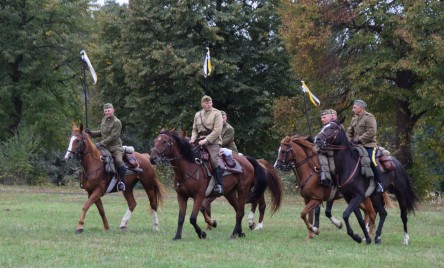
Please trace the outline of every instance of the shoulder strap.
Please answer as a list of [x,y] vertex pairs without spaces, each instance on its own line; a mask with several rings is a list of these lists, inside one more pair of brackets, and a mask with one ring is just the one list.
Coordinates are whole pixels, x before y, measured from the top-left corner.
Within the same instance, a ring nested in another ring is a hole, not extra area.
[[206,127],[203,120],[202,116],[202,112],[199,113],[201,119],[202,125],[206,130],[211,132],[212,130]]

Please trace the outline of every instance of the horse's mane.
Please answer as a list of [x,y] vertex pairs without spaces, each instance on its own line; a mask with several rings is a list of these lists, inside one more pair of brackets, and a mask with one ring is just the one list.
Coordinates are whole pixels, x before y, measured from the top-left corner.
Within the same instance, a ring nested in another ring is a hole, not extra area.
[[194,163],[195,161],[196,156],[193,150],[192,146],[186,138],[183,138],[179,136],[173,132],[172,134],[169,130],[165,130],[160,132],[160,134],[165,134],[173,138],[177,144],[180,152],[183,157],[190,162]]
[[313,139],[311,136],[304,136],[297,134],[296,134],[292,136],[286,136],[281,142],[281,143],[286,144],[290,144],[290,142],[296,143],[297,144],[304,148],[311,150],[315,149],[314,148]]

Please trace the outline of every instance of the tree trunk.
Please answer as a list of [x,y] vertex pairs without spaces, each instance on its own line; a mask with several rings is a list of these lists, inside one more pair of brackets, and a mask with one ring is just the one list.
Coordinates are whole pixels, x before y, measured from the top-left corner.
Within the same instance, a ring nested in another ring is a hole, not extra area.
[[412,168],[413,163],[413,159],[411,147],[411,139],[413,131],[414,126],[417,121],[417,117],[412,116],[412,112],[408,107],[408,103],[405,101],[398,100],[397,103],[398,110],[396,116],[396,133],[395,142],[398,146],[397,150],[395,154],[399,161],[403,164],[406,169]]

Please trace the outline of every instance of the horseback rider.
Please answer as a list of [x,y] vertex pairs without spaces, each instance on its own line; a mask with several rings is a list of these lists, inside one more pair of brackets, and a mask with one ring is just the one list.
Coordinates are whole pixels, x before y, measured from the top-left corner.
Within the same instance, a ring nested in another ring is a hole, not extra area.
[[206,147],[210,155],[210,161],[213,168],[214,174],[218,184],[214,188],[213,192],[217,194],[223,194],[224,192],[222,184],[222,177],[223,169],[218,165],[219,153],[222,142],[221,134],[223,125],[221,112],[213,107],[212,98],[206,95],[201,98],[201,104],[202,110],[201,110],[195,114],[193,123],[191,140],[189,142],[192,144],[198,142],[199,145]]
[[221,111],[223,122],[223,126],[221,134],[222,142],[222,148],[220,152],[221,156],[223,154],[227,165],[232,168],[236,166],[236,164],[233,159],[232,154],[233,152],[238,153],[237,147],[234,141],[234,136],[235,132],[233,127],[227,122],[227,117],[226,112],[222,111]]
[[382,194],[383,190],[380,178],[380,174],[379,167],[377,167],[376,157],[377,145],[376,139],[377,127],[377,123],[375,117],[365,109],[367,105],[364,101],[359,99],[354,101],[352,110],[354,114],[351,121],[350,125],[347,131],[347,137],[350,142],[354,145],[362,144],[367,151],[370,159],[370,165],[374,174],[374,178],[377,183],[376,191]]
[[[329,163],[334,161],[333,160],[333,152],[331,151],[327,151],[325,152],[321,152],[319,155],[319,162],[321,166],[320,177],[320,183],[325,186],[329,187],[331,184],[332,180],[330,170],[330,166],[335,166]],[[337,113],[335,110],[331,109],[326,109],[328,110],[322,110],[320,116],[321,114],[321,121],[323,125],[327,125],[330,121],[338,119],[337,118]]]
[[117,188],[120,191],[124,191],[125,189],[124,179],[126,170],[123,160],[123,156],[124,150],[122,146],[122,142],[120,138],[121,134],[122,126],[121,122],[114,114],[115,110],[110,102],[103,105],[104,116],[101,122],[100,130],[95,131],[91,131],[89,128],[84,131],[93,138],[98,137],[102,137],[101,141],[95,144],[97,148],[103,147],[111,153],[115,163],[116,168],[118,173],[119,181]]

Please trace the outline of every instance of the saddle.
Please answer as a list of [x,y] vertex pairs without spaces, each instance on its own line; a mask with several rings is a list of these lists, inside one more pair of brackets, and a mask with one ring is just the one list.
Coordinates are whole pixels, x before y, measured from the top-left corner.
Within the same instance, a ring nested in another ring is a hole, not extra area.
[[396,168],[394,163],[390,152],[384,148],[382,147],[378,147],[377,154],[377,160],[380,165],[380,170],[383,172],[387,172],[394,171]]
[[[218,164],[225,172],[221,175],[224,176],[233,173],[240,173],[244,172],[242,167],[237,160],[231,157],[228,160],[228,157],[223,154],[220,154],[220,156],[218,160]],[[208,177],[212,176],[211,172],[209,171],[213,169],[211,165],[210,159],[210,155],[206,147],[197,147],[200,148],[196,151],[195,151],[197,156],[204,165],[207,170]]]
[[[139,163],[134,153],[134,148],[131,146],[123,146],[124,151],[123,160],[125,165],[128,169],[138,173],[143,172],[143,169],[141,168]],[[101,146],[100,151],[102,156],[102,160],[104,164],[106,173],[112,176],[112,175],[116,174],[116,169],[114,164],[114,160],[111,153],[106,149],[102,147]]]

